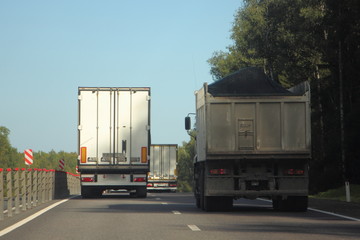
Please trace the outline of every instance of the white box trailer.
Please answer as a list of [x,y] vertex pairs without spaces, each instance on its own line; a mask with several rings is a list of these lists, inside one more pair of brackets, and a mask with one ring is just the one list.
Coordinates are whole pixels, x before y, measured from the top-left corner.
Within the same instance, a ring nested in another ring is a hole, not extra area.
[[152,144],[150,148],[151,161],[150,168],[150,172],[148,178],[148,182],[147,189],[150,191],[169,191],[176,192],[177,188],[177,154],[178,144]]
[[116,87],[112,88],[104,87],[78,87],[78,138],[79,160],[78,166],[81,177],[81,193],[83,197],[95,197],[100,196],[106,190],[126,190],[138,197],[146,197],[147,174],[149,170],[150,138],[150,88],[132,87],[133,88]]
[[[232,200],[241,197],[253,199],[260,197],[272,198],[274,209],[305,211],[307,207],[308,185],[308,162],[311,156],[310,105],[310,92],[308,84],[304,83],[291,90],[287,90],[266,77],[260,69],[254,68],[247,68],[233,74],[219,81],[209,85],[205,83],[202,89],[196,92],[196,156],[194,164],[195,182],[195,194],[197,206],[205,210],[229,209],[232,205]],[[187,129],[191,125],[187,121]]]

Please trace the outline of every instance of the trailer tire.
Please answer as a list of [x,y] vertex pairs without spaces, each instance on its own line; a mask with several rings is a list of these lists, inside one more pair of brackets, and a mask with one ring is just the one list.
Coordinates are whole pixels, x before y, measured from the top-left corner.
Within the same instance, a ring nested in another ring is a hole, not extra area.
[[281,200],[277,198],[276,199],[272,199],[272,205],[274,210],[276,211],[280,210],[280,202]]
[[196,196],[195,195],[196,202],[196,206],[197,208],[201,208],[200,197]]
[[204,181],[205,183],[205,177],[204,172],[205,170],[203,165],[200,165],[199,169],[198,167],[199,175],[199,179],[198,183],[199,189],[199,205],[202,210],[206,210],[205,205],[205,186]]
[[98,189],[94,189],[87,187],[81,187],[81,194],[82,198],[97,198],[102,196],[102,190]]
[[83,187],[81,187],[81,194],[82,198],[86,199],[84,198],[90,198],[91,196],[91,194],[90,189]]
[[198,165],[195,165],[194,170],[194,180],[195,184],[194,191],[194,196],[196,200],[196,207],[201,209],[202,207],[202,196],[201,198],[202,192],[201,177],[201,172]]
[[136,197],[139,198],[146,198],[147,196],[147,188],[145,187],[138,187],[136,190]]
[[293,197],[288,197],[288,199],[291,203],[292,205],[292,209],[293,211],[302,212],[306,212],[308,207],[308,196],[291,196]]
[[232,209],[233,205],[233,198],[231,197],[204,197],[204,207],[205,211],[229,211]]

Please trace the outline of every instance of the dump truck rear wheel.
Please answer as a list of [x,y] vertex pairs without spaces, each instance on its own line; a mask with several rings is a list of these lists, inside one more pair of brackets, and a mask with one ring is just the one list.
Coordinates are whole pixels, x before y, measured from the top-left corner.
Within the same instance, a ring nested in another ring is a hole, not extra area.
[[273,201],[273,206],[274,210],[283,211],[290,211],[303,212],[307,211],[308,205],[308,197],[306,196],[290,196],[286,199],[281,199],[281,197],[279,197],[275,199],[271,200]]

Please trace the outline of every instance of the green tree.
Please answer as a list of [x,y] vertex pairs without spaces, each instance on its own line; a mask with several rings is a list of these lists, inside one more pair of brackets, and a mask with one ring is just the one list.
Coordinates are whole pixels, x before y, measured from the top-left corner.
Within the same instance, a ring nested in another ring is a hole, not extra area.
[[74,173],[76,173],[75,168],[75,167],[77,163],[77,153],[72,152],[70,153],[62,151],[58,152],[57,152],[53,150],[47,153],[42,151],[34,152],[34,164],[30,167],[33,168],[43,168],[50,169],[61,170],[59,166],[59,161],[64,158],[65,163],[65,167],[63,171]]
[[311,188],[315,191],[323,190],[341,184],[344,177],[355,183],[360,183],[360,176],[358,172],[360,165],[360,151],[356,143],[359,138],[360,128],[359,120],[360,114],[360,45],[358,40],[360,36],[360,6],[356,0],[296,0],[292,1],[282,0],[246,0],[243,7],[238,10],[235,16],[231,37],[233,45],[227,47],[227,52],[217,50],[208,61],[210,65],[213,78],[217,80],[243,67],[250,66],[262,67],[269,76],[286,87],[291,86],[306,80],[310,81],[312,90],[312,128],[313,158],[311,162],[310,174]]
[[0,127],[0,162],[1,166],[8,166],[9,160],[9,155],[11,151],[11,147],[8,137],[9,133],[10,135],[10,130],[5,127],[1,126]]
[[192,191],[194,182],[193,181],[193,161],[195,154],[195,140],[192,136],[189,142],[183,142],[183,146],[179,147],[178,154],[178,164],[177,168],[178,172],[178,190],[181,192],[187,192]]
[[17,153],[17,149],[13,148],[11,145],[8,137],[10,133],[9,129],[3,126],[0,126],[0,167],[5,168],[11,168],[16,167],[18,162],[20,158],[19,154]]
[[[360,151],[357,145],[360,133],[359,116],[360,118],[360,72],[359,68],[360,64],[360,46],[359,42],[360,32],[360,6],[358,1],[354,0],[344,0],[340,1],[332,0],[326,0],[326,14],[324,20],[324,24],[326,27],[327,39],[326,46],[324,50],[326,60],[329,64],[331,73],[328,83],[328,95],[333,96],[326,98],[330,100],[328,105],[333,105],[328,107],[335,114],[329,114],[329,123],[331,122],[332,126],[329,124],[329,131],[334,140],[327,151],[332,153],[332,158],[343,159],[340,164],[334,160],[333,161],[338,169],[343,168],[343,177],[355,183],[360,183],[360,176],[357,171],[360,167]],[[343,115],[342,120],[339,113],[342,109]],[[343,129],[339,128],[341,121],[343,124]]]
[[[324,14],[323,5],[317,1],[310,1],[298,0],[294,1],[280,0],[269,0],[265,1],[253,0],[246,0],[243,8],[240,8],[236,14],[231,36],[234,42],[234,45],[228,47],[228,52],[217,51],[208,61],[211,66],[211,73],[216,80],[222,78],[228,74],[247,66],[256,66],[264,68],[270,77],[286,86],[291,86],[296,84],[305,80],[310,80],[314,78],[314,73],[318,64],[322,64],[322,55],[319,49],[319,42],[325,37],[321,28],[322,18]],[[306,6],[304,2],[308,2]]]
[[0,168],[40,168],[60,170],[59,165],[59,160],[64,158],[65,162],[65,169],[62,171],[70,172],[75,174],[76,172],[75,168],[77,163],[77,153],[73,152],[68,153],[63,151],[57,152],[53,150],[48,153],[41,151],[33,152],[34,163],[30,166],[25,165],[24,157],[24,153],[17,151],[17,149],[12,147],[10,143],[9,138],[10,131],[7,127],[0,126]]

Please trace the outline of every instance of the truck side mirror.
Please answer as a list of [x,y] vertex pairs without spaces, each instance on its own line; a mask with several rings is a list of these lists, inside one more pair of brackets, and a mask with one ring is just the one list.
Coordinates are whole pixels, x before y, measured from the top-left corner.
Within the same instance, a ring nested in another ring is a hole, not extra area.
[[185,130],[190,130],[191,128],[191,119],[188,115],[186,118],[185,116]]

